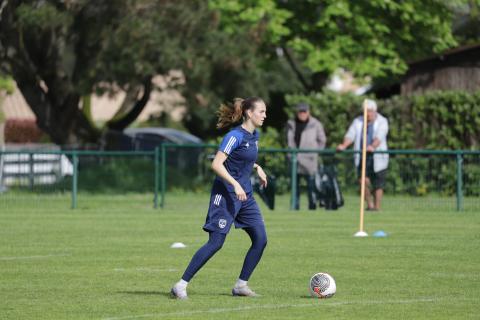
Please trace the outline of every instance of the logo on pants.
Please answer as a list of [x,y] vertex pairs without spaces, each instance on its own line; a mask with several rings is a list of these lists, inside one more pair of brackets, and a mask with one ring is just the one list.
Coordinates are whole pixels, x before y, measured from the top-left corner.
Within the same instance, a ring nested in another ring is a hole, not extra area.
[[218,224],[221,229],[224,229],[226,227],[227,221],[224,219],[219,219],[219,220]]

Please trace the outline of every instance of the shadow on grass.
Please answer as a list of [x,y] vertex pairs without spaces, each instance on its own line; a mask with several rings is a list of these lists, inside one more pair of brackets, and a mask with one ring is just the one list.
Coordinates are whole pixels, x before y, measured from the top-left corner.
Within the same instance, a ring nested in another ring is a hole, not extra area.
[[[115,293],[119,294],[140,295],[146,296],[149,295],[154,295],[163,296],[167,298],[174,299],[170,292],[158,291],[118,291]],[[246,297],[234,296],[230,293],[228,293],[222,292],[224,293],[213,294],[215,296],[231,297],[237,299],[260,299],[264,296],[260,295],[256,297]],[[309,295],[302,295],[298,297],[301,299],[310,299],[308,300],[315,299],[315,298]],[[195,293],[195,295],[200,296],[212,296],[212,294],[210,294]]]
[[[250,297],[234,296],[230,293],[219,293],[217,294],[213,294],[215,295],[221,296],[230,297],[237,299],[260,299],[266,296],[267,295],[262,295],[261,293],[256,297]],[[309,295],[302,295],[298,297],[302,299],[310,299],[308,300],[315,299],[315,298]],[[212,294],[208,294],[196,293],[196,295],[205,296],[211,296]],[[319,298],[318,300],[320,300]]]

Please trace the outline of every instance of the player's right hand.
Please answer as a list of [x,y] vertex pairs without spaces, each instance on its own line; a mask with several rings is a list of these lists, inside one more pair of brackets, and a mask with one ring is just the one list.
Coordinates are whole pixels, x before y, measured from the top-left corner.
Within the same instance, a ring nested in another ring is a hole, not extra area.
[[245,192],[241,186],[241,185],[237,183],[234,187],[235,192],[238,200],[243,201],[247,200],[247,197]]

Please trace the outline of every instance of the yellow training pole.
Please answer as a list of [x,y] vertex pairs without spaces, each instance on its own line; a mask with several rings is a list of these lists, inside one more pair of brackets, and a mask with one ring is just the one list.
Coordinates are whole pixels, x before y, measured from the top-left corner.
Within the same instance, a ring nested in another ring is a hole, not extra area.
[[360,211],[360,224],[359,231],[353,236],[358,237],[365,237],[369,235],[364,231],[364,214],[365,192],[366,168],[366,161],[367,125],[368,125],[367,120],[367,104],[365,99],[363,105],[363,127],[362,134],[363,138],[362,143],[361,166],[361,188]]

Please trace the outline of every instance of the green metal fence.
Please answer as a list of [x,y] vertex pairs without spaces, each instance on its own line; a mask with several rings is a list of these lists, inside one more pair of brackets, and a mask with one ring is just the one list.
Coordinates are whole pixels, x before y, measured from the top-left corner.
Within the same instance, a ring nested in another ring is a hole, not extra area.
[[[150,193],[154,195],[159,188],[155,183],[155,178],[160,176],[158,169],[160,162],[154,150],[150,152],[99,151],[19,150],[11,151],[0,151],[0,201],[33,201],[31,198],[39,200],[48,196],[49,201],[64,200],[67,195],[70,199],[70,205],[72,209],[77,208],[82,192],[106,195],[104,201],[108,201],[108,195],[114,194],[141,193]],[[50,159],[62,159],[60,165],[44,161],[45,158]]]
[[[13,201],[23,195],[33,194],[40,197],[49,194],[69,196],[72,209],[76,208],[83,192],[102,194],[136,193],[151,194],[153,207],[162,209],[165,205],[167,193],[174,190],[191,191],[208,191],[214,176],[210,168],[211,161],[217,149],[217,145],[188,145],[164,144],[153,151],[44,151],[32,150],[0,151],[1,186],[0,201],[8,198]],[[468,207],[480,208],[480,151],[389,150],[390,158],[386,191],[387,195],[406,195],[418,197],[436,196],[434,201],[443,201],[450,206],[453,198],[455,210],[464,210],[466,198]],[[322,165],[332,165],[336,167],[340,184],[344,193],[358,193],[358,178],[353,162],[353,151],[346,151],[339,153],[334,150],[260,149],[258,161],[269,175],[276,177],[278,194],[290,194],[290,209],[295,207],[297,168],[296,164],[298,153],[319,153]],[[58,158],[70,163],[67,174],[50,163]],[[48,175],[52,176],[49,180],[44,178]]]
[[[480,151],[467,151],[459,150],[449,151],[427,150],[390,150],[382,153],[388,153],[390,157],[386,191],[388,195],[406,195],[418,197],[434,196],[437,202],[443,202],[450,207],[451,199],[455,199],[452,208],[461,211],[464,207],[464,196],[468,197],[468,204],[470,208],[480,208]],[[323,165],[334,165],[337,169],[339,182],[344,192],[349,193],[356,193],[358,189],[358,179],[353,160],[354,151],[350,150],[338,153],[334,150],[260,149],[258,162],[264,167],[267,173],[276,177],[278,193],[290,193],[290,206],[291,210],[296,206],[295,201],[297,170],[296,162],[298,153],[318,153]],[[209,167],[216,150],[217,145],[205,145],[200,147],[196,145],[176,145],[164,144],[162,148],[162,163],[160,192],[161,196],[159,207],[165,206],[165,195],[183,179],[188,180],[190,189],[200,184],[208,189],[214,176]],[[167,163],[168,156],[180,151],[202,149],[205,162],[203,170],[199,169],[195,172],[189,172],[184,177],[169,179],[168,175],[175,169]],[[197,177],[197,182],[192,178]]]

